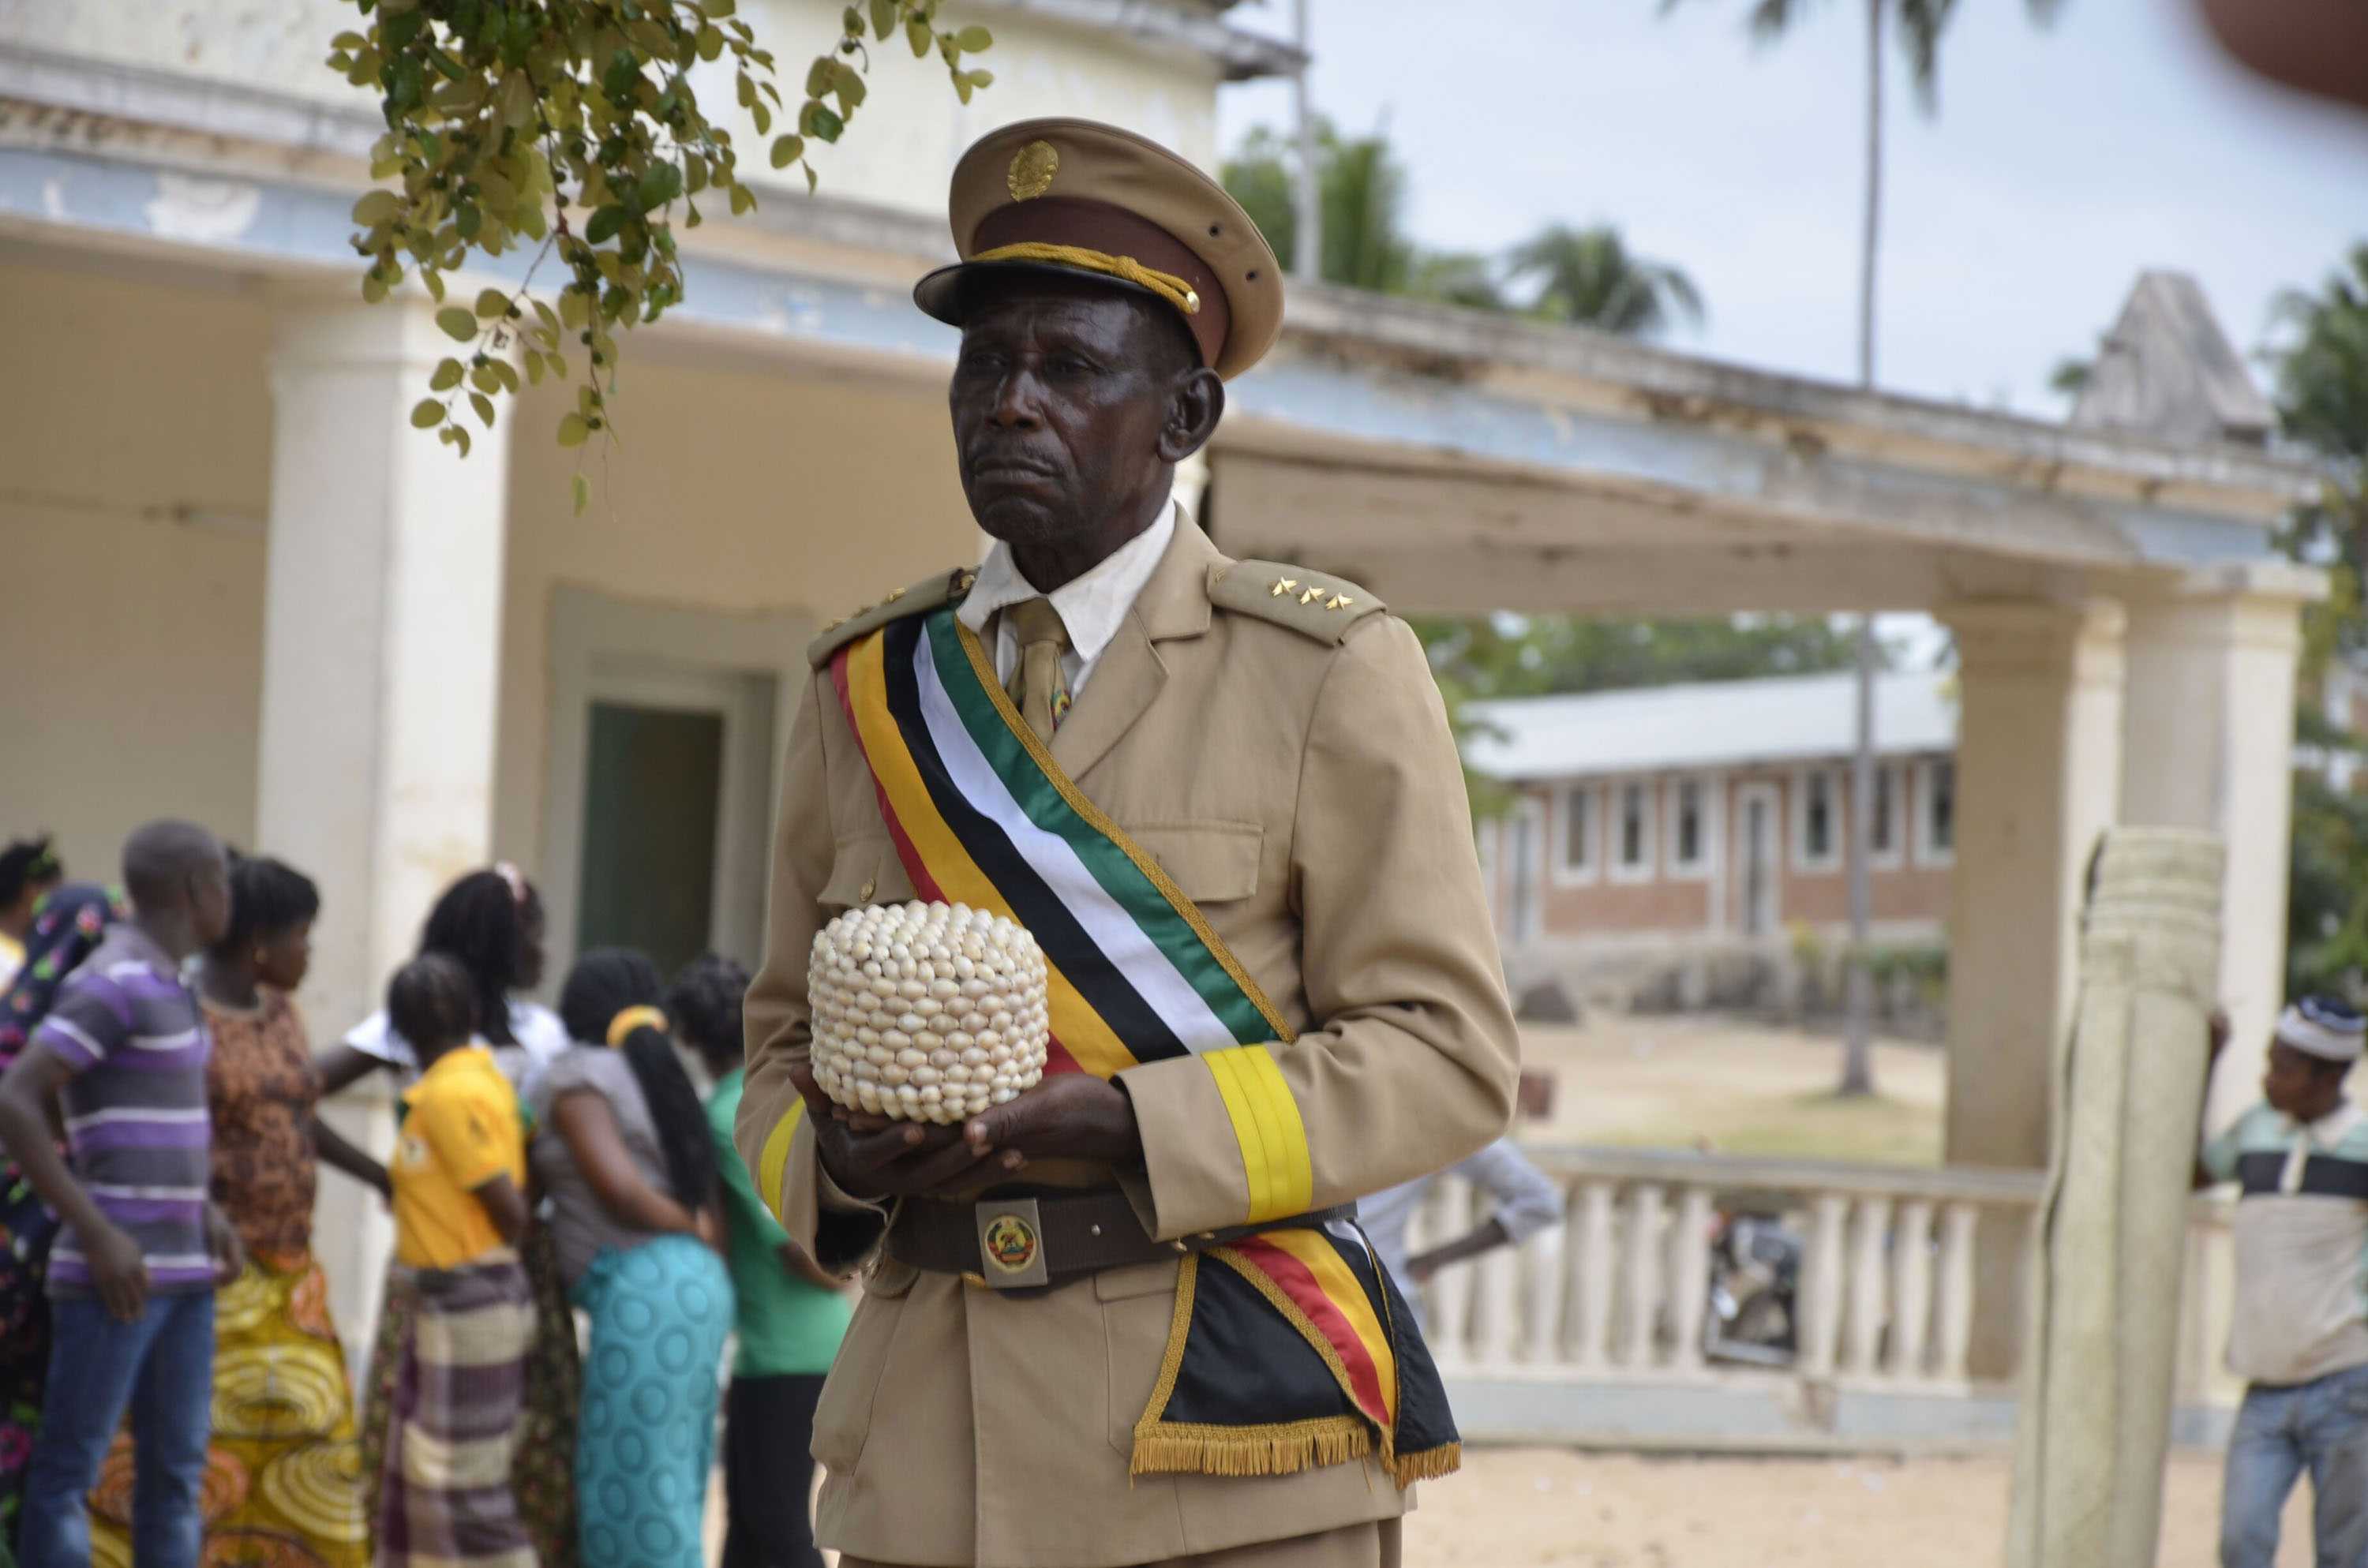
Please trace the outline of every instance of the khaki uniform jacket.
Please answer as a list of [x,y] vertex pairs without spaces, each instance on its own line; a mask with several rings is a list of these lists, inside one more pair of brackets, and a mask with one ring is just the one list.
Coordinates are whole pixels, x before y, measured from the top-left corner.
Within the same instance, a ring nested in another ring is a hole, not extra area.
[[[1099,808],[1158,860],[1300,1033],[1275,1054],[1305,1130],[1316,1207],[1339,1204],[1447,1165],[1485,1145],[1508,1127],[1518,1077],[1516,1038],[1478,870],[1457,751],[1418,640],[1354,587],[1292,568],[1230,562],[1185,523],[1054,736],[1053,756]],[[1149,1400],[1168,1333],[1178,1264],[1167,1260],[1110,1271],[1041,1295],[1015,1298],[875,1257],[815,1416],[814,1455],[826,1468],[818,1533],[828,1545],[883,1562],[1019,1568],[1106,1568],[1304,1534],[1400,1515],[1402,1494],[1372,1460],[1255,1479],[1128,1474],[1133,1429]],[[807,974],[813,934],[847,907],[914,896],[880,814],[872,781],[824,667],[809,689],[789,748],[770,897],[768,960],[746,1003],[750,1054],[736,1142],[763,1189],[769,1142],[779,1186],[768,1194],[790,1234],[830,1267],[848,1267],[871,1252],[882,1225],[819,1171],[788,1074],[808,1041]],[[1243,1151],[1215,1080],[1198,1058],[1184,1056],[1124,1071],[1146,1158],[1126,1182],[1165,1241],[1247,1221],[1250,1194]],[[949,575],[838,634],[946,601],[958,580]]]

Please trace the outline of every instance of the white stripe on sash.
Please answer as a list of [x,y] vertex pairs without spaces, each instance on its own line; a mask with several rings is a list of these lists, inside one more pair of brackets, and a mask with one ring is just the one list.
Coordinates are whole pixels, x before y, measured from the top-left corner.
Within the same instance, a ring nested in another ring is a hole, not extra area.
[[926,625],[916,642],[914,659],[923,721],[954,784],[972,807],[994,821],[1120,972],[1192,1053],[1232,1048],[1240,1042],[1162,950],[1093,876],[1066,840],[1034,824],[974,741],[939,679],[931,651],[930,633]]

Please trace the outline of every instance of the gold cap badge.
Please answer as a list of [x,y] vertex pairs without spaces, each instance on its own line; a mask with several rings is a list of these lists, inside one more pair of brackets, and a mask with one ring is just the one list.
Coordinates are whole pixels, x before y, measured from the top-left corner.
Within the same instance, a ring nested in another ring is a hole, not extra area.
[[1052,184],[1058,170],[1060,159],[1057,151],[1048,141],[1037,140],[1027,143],[1014,156],[1008,173],[1008,187],[1014,200],[1025,201],[1042,196]]

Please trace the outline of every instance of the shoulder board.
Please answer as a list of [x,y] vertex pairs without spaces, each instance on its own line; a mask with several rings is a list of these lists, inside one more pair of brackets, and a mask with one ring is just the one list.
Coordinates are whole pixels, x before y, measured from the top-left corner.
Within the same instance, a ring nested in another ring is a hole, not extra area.
[[819,669],[840,647],[894,619],[931,611],[957,599],[968,592],[976,574],[968,568],[936,574],[906,588],[893,591],[883,601],[863,607],[826,625],[807,647],[809,665]]
[[1240,560],[1223,569],[1211,585],[1210,600],[1220,608],[1273,621],[1326,643],[1338,643],[1357,623],[1386,608],[1362,586],[1342,578],[1312,572],[1292,564],[1258,560]]

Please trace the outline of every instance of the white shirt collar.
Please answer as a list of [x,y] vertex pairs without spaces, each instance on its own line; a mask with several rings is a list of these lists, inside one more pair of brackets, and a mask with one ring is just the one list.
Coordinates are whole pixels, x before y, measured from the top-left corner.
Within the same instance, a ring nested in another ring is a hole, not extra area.
[[1018,569],[1008,545],[998,540],[985,554],[970,591],[956,612],[961,623],[981,633],[996,610],[1039,597],[1048,597],[1066,629],[1072,653],[1089,666],[1110,642],[1167,551],[1177,526],[1177,510],[1171,504],[1143,531],[1084,574],[1043,596]]

